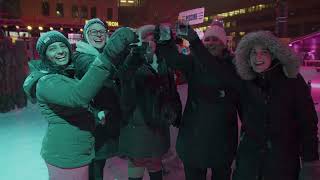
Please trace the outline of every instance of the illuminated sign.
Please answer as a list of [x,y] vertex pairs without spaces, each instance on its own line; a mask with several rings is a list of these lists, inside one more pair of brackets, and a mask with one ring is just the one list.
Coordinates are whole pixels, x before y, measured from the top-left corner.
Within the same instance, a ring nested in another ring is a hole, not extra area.
[[194,9],[182,12],[179,13],[179,19],[187,20],[188,21],[190,25],[199,24],[204,22],[204,14],[205,8],[196,8],[198,9]]
[[106,21],[106,23],[107,23],[109,27],[118,27],[119,26],[119,22],[115,21]]

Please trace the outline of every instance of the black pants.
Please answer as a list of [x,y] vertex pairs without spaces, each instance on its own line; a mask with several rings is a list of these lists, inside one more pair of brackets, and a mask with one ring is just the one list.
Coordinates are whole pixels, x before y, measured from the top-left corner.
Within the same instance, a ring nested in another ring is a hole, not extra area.
[[[184,168],[186,180],[206,180],[207,170],[207,168],[199,168],[187,167],[185,166]],[[212,170],[212,174],[211,179],[214,180],[230,180],[231,173],[231,169],[230,167],[227,167],[223,168],[209,168]]]
[[103,176],[104,168],[106,160],[107,159],[104,159],[100,160],[94,160],[90,163],[89,168],[89,180],[103,180]]

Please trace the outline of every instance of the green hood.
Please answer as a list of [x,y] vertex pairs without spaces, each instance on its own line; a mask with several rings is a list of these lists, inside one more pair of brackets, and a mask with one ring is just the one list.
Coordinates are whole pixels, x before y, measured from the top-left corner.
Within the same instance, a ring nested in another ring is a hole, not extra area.
[[29,76],[26,78],[23,84],[23,88],[25,92],[28,97],[32,102],[36,102],[36,95],[35,91],[36,89],[36,85],[39,79],[44,76],[48,74],[48,72],[40,70],[40,66],[41,62],[40,60],[33,60],[28,63],[30,72]]

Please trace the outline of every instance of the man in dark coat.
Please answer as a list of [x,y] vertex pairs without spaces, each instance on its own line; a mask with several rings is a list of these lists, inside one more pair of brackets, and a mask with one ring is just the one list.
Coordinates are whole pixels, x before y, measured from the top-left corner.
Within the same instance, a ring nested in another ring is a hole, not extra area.
[[168,65],[173,68],[180,70],[185,74],[188,84],[188,97],[179,131],[176,148],[179,156],[184,164],[185,174],[187,180],[196,180],[206,179],[207,168],[211,168],[213,172],[212,179],[229,180],[231,173],[231,166],[237,147],[238,130],[237,123],[237,106],[238,108],[237,94],[231,89],[205,66],[200,60],[206,55],[213,59],[218,59],[219,63],[229,67],[228,71],[235,72],[232,62],[232,58],[226,49],[226,35],[222,26],[214,22],[210,28],[205,33],[202,44],[195,31],[189,28],[189,34],[186,38],[190,43],[191,55],[183,55],[178,53],[173,42],[166,44],[158,43],[159,55],[163,57]]

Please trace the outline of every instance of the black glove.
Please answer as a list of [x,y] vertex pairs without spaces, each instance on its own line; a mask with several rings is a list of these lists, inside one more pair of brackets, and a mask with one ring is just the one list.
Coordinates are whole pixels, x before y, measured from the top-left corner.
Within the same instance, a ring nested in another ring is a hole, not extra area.
[[102,54],[107,57],[108,57],[109,61],[113,63],[115,66],[118,65],[118,61],[122,58],[119,58],[121,54],[123,54],[127,49],[129,45],[129,44],[138,42],[138,37],[135,32],[133,32],[130,28],[126,27],[125,27],[117,29],[113,34],[112,34],[104,48]]
[[187,25],[188,27],[188,32],[186,36],[185,35],[181,35],[177,34],[178,37],[181,37],[189,41],[190,42],[194,41],[195,40],[199,39],[199,37],[196,31],[189,25]]
[[134,76],[135,71],[146,61],[144,55],[145,52],[142,47],[138,47],[138,46],[136,47],[132,47],[130,52],[127,56],[122,64],[119,68],[117,74],[116,72],[115,78],[118,78],[122,80],[133,78]]
[[126,58],[123,64],[124,65],[131,69],[136,69],[142,65],[145,61],[145,59],[144,55],[146,51],[145,48],[146,47],[139,46],[131,48],[131,50],[129,54]]
[[155,29],[153,33],[154,37],[154,41],[158,44],[167,44],[173,41],[174,40],[172,31],[170,29],[170,36],[171,36],[169,40],[160,40],[161,33],[160,30],[160,26],[162,25],[157,25],[156,24]]

